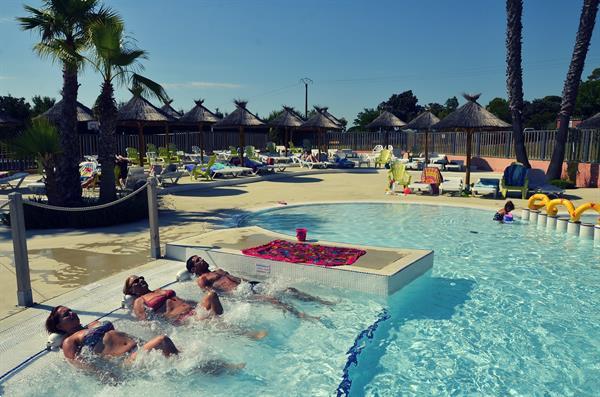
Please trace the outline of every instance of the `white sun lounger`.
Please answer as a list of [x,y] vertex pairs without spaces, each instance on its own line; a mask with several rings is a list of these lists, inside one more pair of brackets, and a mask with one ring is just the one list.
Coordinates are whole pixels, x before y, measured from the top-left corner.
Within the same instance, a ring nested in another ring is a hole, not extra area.
[[8,188],[11,189],[18,189],[25,179],[29,174],[24,172],[20,172],[12,175],[0,178],[0,188],[4,190]]
[[459,193],[463,190],[464,184],[462,177],[445,177],[443,182],[441,183],[439,188],[440,190],[440,194],[449,193]]
[[235,177],[246,174],[250,174],[253,172],[252,168],[244,167],[227,167],[220,169],[212,170],[212,176],[214,177],[218,175],[223,176],[221,177],[227,176],[231,176]]

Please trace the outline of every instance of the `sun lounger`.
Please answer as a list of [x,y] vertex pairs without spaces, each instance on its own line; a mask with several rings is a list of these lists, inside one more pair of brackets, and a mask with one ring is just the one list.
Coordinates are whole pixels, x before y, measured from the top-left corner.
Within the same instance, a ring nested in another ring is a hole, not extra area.
[[529,171],[522,163],[514,162],[506,168],[504,172],[500,188],[504,199],[506,198],[508,191],[520,191],[523,200],[527,198],[527,194],[529,189]]
[[25,179],[29,174],[24,172],[19,172],[12,175],[0,178],[0,189],[4,190],[5,189],[18,189]]
[[143,167],[139,166],[133,166],[129,167],[127,177],[125,181],[125,185],[124,190],[132,191],[139,187],[139,185],[146,181],[147,178]]
[[185,167],[192,167],[190,172],[192,179],[196,180],[199,178],[205,178],[205,180],[209,181],[213,179],[212,173],[210,168],[215,164],[217,156],[216,155],[212,155],[209,160],[208,164],[204,165],[189,165]]
[[161,187],[166,183],[177,184],[178,180],[183,176],[184,172],[178,170],[176,164],[168,164],[164,167],[159,164],[153,164],[151,168],[150,175],[156,177],[158,182]]
[[463,190],[464,186],[463,177],[447,177],[449,178],[444,178],[443,182],[439,185],[440,194],[451,193],[458,193],[460,194]]
[[393,194],[398,186],[404,188],[410,184],[411,180],[411,176],[406,170],[405,164],[399,161],[395,161],[390,168],[388,175],[388,179],[389,189]]
[[440,185],[444,180],[439,169],[434,167],[425,167],[422,172],[420,182],[411,183],[409,187],[413,192],[417,192],[433,194],[438,194]]
[[547,177],[546,173],[541,169],[535,169],[533,168],[529,170],[529,185],[528,187],[529,191],[536,193],[541,193],[545,194],[549,196],[556,196],[558,197],[564,195],[564,190],[556,186],[550,184]]
[[500,180],[499,179],[491,178],[480,178],[478,182],[474,184],[472,191],[474,195],[483,195],[492,194],[495,199],[498,196]]

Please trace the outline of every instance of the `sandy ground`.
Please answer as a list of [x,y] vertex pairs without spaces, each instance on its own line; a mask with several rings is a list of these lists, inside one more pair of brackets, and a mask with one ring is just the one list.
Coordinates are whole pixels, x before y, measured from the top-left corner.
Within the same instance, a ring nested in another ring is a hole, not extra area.
[[[477,206],[488,208],[492,211],[503,205],[503,200],[490,198],[465,198],[441,196],[398,195],[384,195],[387,175],[385,170],[365,169],[341,173],[323,174],[316,171],[309,175],[294,175],[298,171],[289,173],[289,177],[265,181],[246,181],[239,179],[236,185],[210,188],[200,185],[202,189],[168,193],[162,196],[162,206],[159,216],[161,228],[160,233],[162,243],[196,235],[212,229],[235,215],[242,215],[254,209],[282,205],[280,201],[291,204],[309,202],[338,201],[370,201],[447,203],[471,207]],[[40,303],[82,286],[127,269],[131,269],[149,262],[149,237],[147,220],[115,227],[81,230],[28,231],[28,247],[34,300]],[[10,229],[0,226],[0,320],[21,310],[16,304],[16,285]],[[600,189],[579,189],[570,191],[569,197],[576,206],[584,202],[600,201]],[[519,208],[527,204],[514,193],[511,198]],[[483,176],[501,176],[498,174],[474,173],[474,181]],[[412,179],[419,178],[416,171]],[[190,183],[183,179],[182,184]]]

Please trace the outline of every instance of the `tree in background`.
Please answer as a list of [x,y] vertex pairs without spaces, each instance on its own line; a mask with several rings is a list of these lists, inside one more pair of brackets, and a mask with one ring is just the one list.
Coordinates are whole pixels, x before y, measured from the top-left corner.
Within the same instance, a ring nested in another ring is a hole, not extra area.
[[366,129],[366,126],[379,116],[380,111],[372,108],[364,108],[363,111],[359,112],[353,122],[353,127],[347,131],[352,131],[356,130],[360,131]]
[[486,107],[486,109],[499,118],[504,121],[510,123],[511,121],[511,112],[510,108],[509,103],[506,99],[497,97],[490,101]]
[[587,119],[600,111],[600,68],[595,68],[586,81],[581,83],[579,89],[576,102],[575,110],[575,114],[583,119]]
[[32,97],[33,108],[31,112],[31,116],[32,118],[44,113],[45,112],[55,105],[56,101],[55,99],[47,96],[42,97],[38,95]]
[[413,94],[412,89],[398,94],[394,94],[386,101],[379,104],[378,109],[381,110],[387,110],[399,118],[404,121],[408,121],[415,117],[423,110],[422,106],[417,105],[419,99]]
[[524,101],[524,126],[528,128],[533,128],[537,130],[550,130],[556,128],[556,119],[557,115],[560,110],[561,97],[557,96],[544,96],[546,97],[535,99],[532,102]]
[[6,113],[12,117],[25,123],[30,119],[31,115],[31,105],[23,98],[18,98],[14,97],[10,95],[4,96],[0,96],[0,112]]
[[98,149],[98,159],[101,167],[104,171],[100,183],[100,202],[108,202],[116,199],[116,188],[114,171],[116,150],[115,132],[118,112],[114,95],[114,84],[131,86],[134,95],[151,95],[165,103],[169,98],[161,85],[137,73],[136,70],[143,69],[140,60],[147,58],[145,51],[133,47],[131,43],[123,37],[124,24],[115,16],[109,21],[96,22],[91,28],[91,36],[93,44],[93,54],[92,58],[86,58],[96,71],[100,74],[102,79],[101,90],[94,109],[100,123],[100,131]]
[[80,158],[77,130],[76,105],[78,90],[78,75],[83,59],[81,53],[90,46],[90,26],[99,20],[109,19],[113,17],[113,13],[108,9],[100,6],[98,0],[44,0],[42,8],[37,9],[28,5],[23,6],[29,15],[17,19],[22,29],[39,32],[41,38],[40,42],[35,45],[34,49],[42,57],[47,57],[62,63],[63,85],[61,93],[63,102],[62,115],[60,122],[60,139],[62,150],[62,154],[56,166],[56,174],[57,182],[61,187],[57,205],[70,205],[79,203],[81,199],[81,189],[79,169],[78,165]]
[[[513,137],[514,147],[517,161],[523,164],[526,168],[531,168],[528,158],[524,142],[523,127],[523,111],[524,107],[523,98],[522,61],[522,16],[523,4],[522,0],[506,0],[507,20],[506,42],[507,82],[507,87],[511,120],[507,120],[499,116],[503,120],[512,123]],[[497,101],[496,105],[501,105]]]
[[564,85],[561,106],[559,114],[559,120],[560,124],[559,129],[555,136],[555,143],[547,173],[549,179],[560,179],[562,171],[565,154],[570,118],[574,110],[581,77],[594,28],[597,13],[600,0],[584,0],[580,21],[570,65]]

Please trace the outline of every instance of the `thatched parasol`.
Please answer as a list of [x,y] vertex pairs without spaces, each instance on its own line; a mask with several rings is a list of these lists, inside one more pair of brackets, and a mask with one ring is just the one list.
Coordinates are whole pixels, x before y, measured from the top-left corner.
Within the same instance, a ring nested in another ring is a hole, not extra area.
[[340,127],[340,129],[343,129],[343,125],[341,121],[330,113],[329,114],[328,107],[321,107],[315,106],[315,109],[319,112],[323,114],[332,121]]
[[[63,100],[60,100],[45,112],[42,115],[50,121],[54,123],[58,123],[62,117]],[[95,121],[96,119],[93,114],[92,110],[79,102],[76,102],[76,108],[77,122],[84,122]]]
[[442,120],[431,127],[436,130],[449,129],[461,129],[467,131],[466,175],[465,180],[468,191],[470,188],[470,178],[471,148],[472,134],[473,130],[493,130],[510,129],[511,125],[503,121],[488,111],[476,102],[481,94],[470,95],[464,94],[463,95],[467,102]]
[[428,145],[428,133],[431,129],[432,126],[441,120],[429,111],[424,111],[416,117],[403,127],[405,129],[410,129],[425,132],[425,164],[427,165],[429,160]]
[[245,143],[244,140],[244,129],[250,127],[250,128],[264,126],[264,123],[257,117],[249,111],[247,109],[247,101],[239,100],[235,100],[234,102],[237,108],[226,117],[214,124],[214,126],[218,128],[225,128],[238,127],[240,135],[239,134],[240,154],[240,165],[243,166],[243,159]]
[[204,125],[210,125],[215,123],[219,121],[220,119],[203,105],[204,99],[195,100],[195,106],[189,111],[182,116],[179,120],[179,124],[188,124],[197,126],[200,133],[201,162],[204,162],[204,156],[203,158],[204,148],[204,133],[203,129]]
[[285,150],[285,154],[287,157],[288,147],[288,132],[290,128],[297,128],[301,126],[304,121],[298,114],[294,112],[293,108],[287,106],[283,106],[283,112],[278,116],[267,124],[274,128],[284,128],[285,132],[284,144]]
[[149,125],[166,125],[174,120],[141,96],[141,90],[130,90],[134,96],[119,110],[117,118],[120,125],[135,125],[138,129],[138,149],[140,160],[140,165],[143,165],[144,153],[145,149],[143,131],[144,126]]
[[315,107],[316,113],[302,124],[300,128],[305,129],[312,129],[317,131],[318,142],[317,143],[319,154],[320,156],[322,143],[321,135],[323,135],[326,130],[341,130],[342,126],[336,123],[323,112],[325,108]]
[[385,132],[385,143],[386,149],[389,144],[389,132],[391,129],[403,127],[407,124],[389,111],[383,111],[379,116],[366,126],[367,128],[378,129],[383,129]]
[[600,112],[585,120],[578,125],[577,128],[582,129],[600,129]]
[[168,99],[160,109],[162,112],[166,114],[175,119],[178,119],[183,116],[176,110],[170,105],[173,101],[173,99]]

